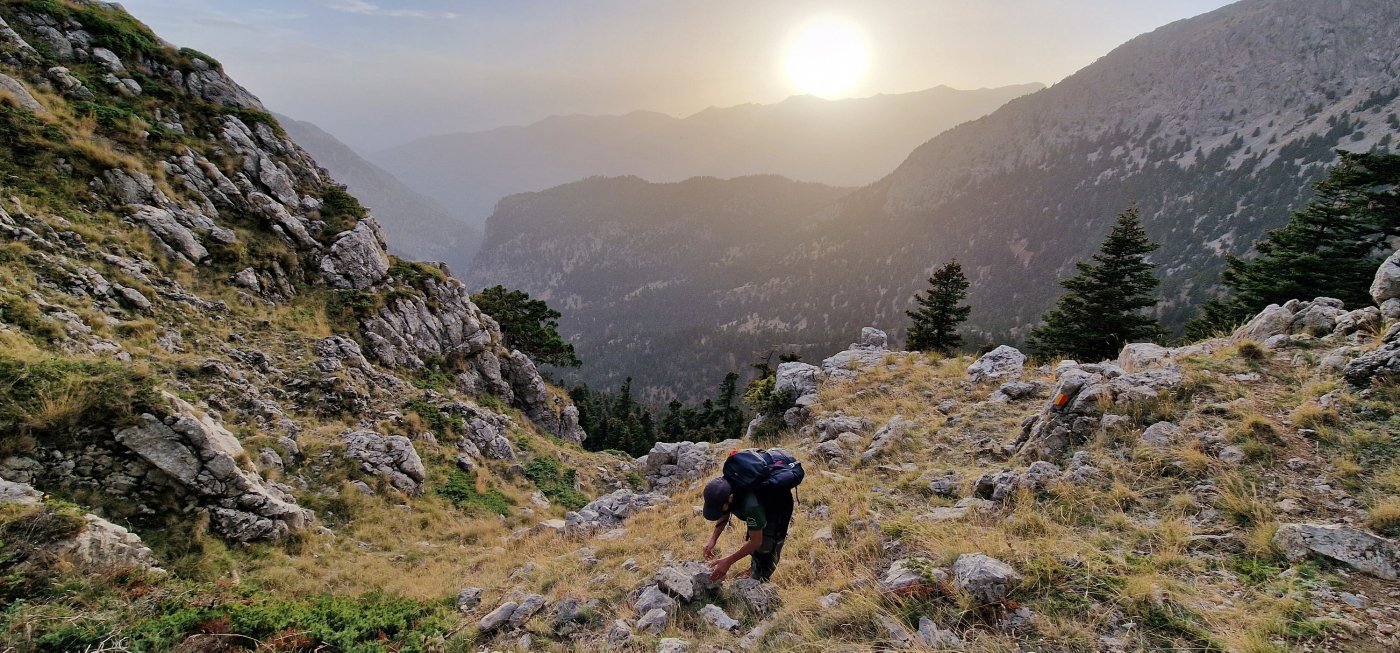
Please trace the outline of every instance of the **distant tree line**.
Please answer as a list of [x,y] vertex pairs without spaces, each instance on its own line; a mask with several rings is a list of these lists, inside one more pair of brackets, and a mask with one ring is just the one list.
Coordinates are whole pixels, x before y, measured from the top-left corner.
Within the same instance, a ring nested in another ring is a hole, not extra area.
[[715,442],[743,436],[747,422],[738,387],[739,375],[731,371],[724,378],[713,397],[705,399],[697,405],[688,406],[677,400],[671,400],[658,421],[652,409],[635,400],[632,390],[632,381],[629,377],[617,391],[595,391],[584,385],[575,386],[569,393],[580,413],[580,424],[588,434],[583,446],[592,451],[614,450],[637,456],[647,454],[656,442],[701,441]]
[[[1303,209],[1294,213],[1286,225],[1270,232],[1253,245],[1253,257],[1230,256],[1221,278],[1225,293],[1207,302],[1185,328],[1185,338],[1200,340],[1233,328],[1269,304],[1324,296],[1334,297],[1353,307],[1369,303],[1368,287],[1377,267],[1391,251],[1393,239],[1400,238],[1400,154],[1380,152],[1354,153],[1342,151],[1340,161],[1316,187],[1316,197]],[[1089,362],[1113,358],[1125,343],[1162,340],[1166,332],[1149,311],[1157,305],[1159,280],[1148,257],[1159,246],[1148,238],[1136,207],[1130,207],[1120,215],[1110,233],[1090,260],[1076,263],[1077,274],[1061,282],[1066,291],[1027,338],[1027,349],[1039,356],[1065,356]],[[972,310],[962,304],[969,284],[955,260],[936,270],[925,293],[915,297],[916,309],[909,311],[908,345],[912,349],[949,354],[963,345],[957,330]]]

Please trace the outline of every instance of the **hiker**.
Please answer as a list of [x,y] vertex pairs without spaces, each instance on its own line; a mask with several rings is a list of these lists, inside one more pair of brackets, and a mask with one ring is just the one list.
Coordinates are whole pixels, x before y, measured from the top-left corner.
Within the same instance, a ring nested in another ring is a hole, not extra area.
[[[704,558],[711,561],[711,580],[724,580],[733,564],[746,556],[751,556],[750,570],[742,575],[763,582],[767,582],[779,562],[794,510],[793,488],[800,484],[804,476],[800,462],[779,448],[768,451],[752,449],[731,452],[724,466],[724,475],[709,482],[703,490],[703,515],[706,520],[716,522],[710,539],[703,549]],[[745,543],[732,554],[716,559],[714,551],[720,537],[728,525],[730,514],[736,515],[746,528]]]

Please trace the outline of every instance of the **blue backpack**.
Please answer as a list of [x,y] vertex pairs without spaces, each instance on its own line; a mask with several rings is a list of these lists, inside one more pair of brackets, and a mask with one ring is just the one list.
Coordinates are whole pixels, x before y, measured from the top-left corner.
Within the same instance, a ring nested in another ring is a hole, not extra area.
[[731,451],[723,466],[722,475],[730,484],[735,493],[746,492],[760,492],[770,490],[792,490],[802,483],[805,477],[805,473],[800,462],[791,454],[779,448],[768,449],[748,449]]

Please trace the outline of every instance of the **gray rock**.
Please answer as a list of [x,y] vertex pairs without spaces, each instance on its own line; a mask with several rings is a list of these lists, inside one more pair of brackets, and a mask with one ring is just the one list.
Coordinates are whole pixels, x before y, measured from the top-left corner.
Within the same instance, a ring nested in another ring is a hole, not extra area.
[[1368,387],[1377,378],[1400,376],[1400,323],[1396,323],[1389,328],[1378,348],[1355,358],[1344,367],[1342,374],[1347,383],[1354,387],[1361,388]]
[[645,613],[657,609],[661,609],[670,612],[675,610],[678,605],[675,600],[663,592],[655,585],[650,585],[643,589],[634,604],[634,609],[639,613]]
[[617,650],[626,646],[632,640],[632,628],[627,622],[621,619],[615,619],[606,634],[606,650]]
[[637,622],[637,629],[645,633],[653,635],[660,635],[665,629],[669,623],[670,619],[670,614],[667,610],[659,608],[653,608],[645,613]]
[[932,479],[929,483],[930,491],[939,496],[948,497],[954,497],[960,494],[963,482],[963,478],[960,474],[954,473],[950,473],[943,476]]
[[701,599],[718,589],[719,584],[709,578],[711,572],[707,565],[693,562],[668,565],[660,569],[655,578],[659,588],[685,604]]
[[981,604],[985,605],[1001,603],[1022,581],[1022,577],[1011,567],[1005,563],[983,554],[962,554],[953,565],[953,580],[959,588]]
[[723,609],[716,605],[712,604],[707,604],[700,609],[698,613],[702,620],[712,627],[725,632],[736,632],[740,626],[740,623],[729,616]]
[[13,99],[20,108],[38,114],[46,114],[47,110],[30,92],[23,83],[7,75],[0,73],[0,95],[6,95]]
[[231,278],[233,282],[240,287],[256,292],[261,291],[261,284],[256,273],[252,267],[242,269]]
[[876,622],[884,632],[884,638],[890,647],[896,649],[905,649],[912,648],[916,640],[902,622],[883,614],[877,616]]
[[775,610],[779,602],[779,595],[776,585],[769,583],[763,583],[750,577],[737,580],[733,584],[732,590],[753,614],[766,615]]
[[630,490],[622,489],[597,498],[576,512],[566,513],[565,520],[570,531],[592,532],[616,527],[639,512],[653,506],[668,504],[670,500],[667,496],[655,493],[640,493]]
[[861,456],[862,462],[869,463],[882,454],[905,437],[909,429],[915,424],[911,421],[907,420],[897,414],[876,432],[868,448]]
[[916,557],[897,560],[890,565],[880,583],[881,591],[902,596],[927,594],[936,589],[936,584],[947,580],[947,574],[941,569],[935,568],[930,560]]
[[689,641],[673,638],[662,638],[658,644],[656,651],[659,653],[690,653],[692,645]]
[[1180,427],[1170,422],[1158,422],[1145,429],[1142,435],[1142,441],[1149,446],[1157,448],[1164,448],[1172,446],[1181,436],[1183,432]]
[[1289,334],[1295,312],[1277,304],[1271,304],[1249,322],[1235,331],[1231,338],[1236,341],[1251,340],[1261,343],[1273,336]]
[[83,518],[86,524],[77,534],[47,546],[50,554],[68,561],[80,569],[92,572],[107,573],[122,570],[137,569],[163,573],[154,554],[136,534],[93,514],[86,514]]
[[519,604],[512,612],[509,618],[509,623],[512,628],[520,628],[544,608],[545,604],[545,600],[543,596],[538,594],[532,594],[523,599]]
[[753,627],[740,641],[739,645],[742,650],[751,651],[757,648],[772,628],[773,624],[771,620],[762,622]]
[[53,67],[47,70],[46,75],[51,82],[53,82],[59,92],[65,96],[74,100],[87,101],[94,99],[93,93],[79,79],[72,75],[66,67]]
[[164,417],[147,413],[142,415],[139,424],[116,432],[115,440],[167,475],[173,482],[193,492],[201,504],[210,509],[211,524],[216,532],[236,542],[282,538],[307,526],[311,522],[312,513],[299,507],[291,497],[256,474],[242,468],[238,462],[245,454],[239,441],[210,416],[200,413],[178,397],[164,393]]
[[851,416],[839,412],[834,415],[822,418],[817,420],[814,427],[818,442],[826,442],[836,439],[840,434],[849,432],[856,433],[868,429],[871,425],[867,418]]
[[1312,524],[1294,523],[1280,525],[1273,538],[1273,543],[1280,548],[1287,559],[1294,562],[1302,561],[1313,555],[1325,557],[1345,564],[1357,570],[1383,579],[1394,580],[1400,577],[1400,546],[1395,542],[1348,526],[1337,524]]
[[8,481],[0,478],[0,503],[10,503],[24,505],[39,505],[42,501],[43,495],[28,484]]
[[1386,259],[1378,269],[1370,289],[1371,296],[1377,305],[1383,307],[1392,300],[1400,299],[1400,250],[1398,250]]
[[1171,350],[1152,343],[1133,343],[1125,345],[1116,361],[1117,365],[1127,370],[1135,370],[1172,364],[1171,359]]
[[840,604],[843,597],[842,592],[835,592],[822,596],[819,600],[820,607],[827,609],[833,608]]
[[1019,377],[1023,371],[1026,357],[1023,353],[1012,347],[1002,345],[982,356],[970,366],[967,371],[969,381],[976,383],[1001,380]]
[[824,360],[821,366],[824,376],[831,379],[845,380],[855,378],[857,371],[871,368],[884,363],[890,353],[886,346],[887,338],[884,332],[872,327],[865,327],[862,331],[860,341],[851,345],[847,350],[838,353]]
[[459,591],[456,604],[460,613],[468,613],[476,609],[479,605],[482,599],[484,592],[482,588],[465,588]]
[[820,368],[810,364],[799,362],[786,362],[779,365],[776,371],[774,389],[778,393],[789,393],[790,399],[795,400],[804,396],[817,394],[822,372]]
[[1217,458],[1224,462],[1232,464],[1238,464],[1245,461],[1246,455],[1242,448],[1234,445],[1230,445],[1221,448],[1217,454]]
[[354,431],[342,435],[341,440],[347,445],[346,456],[360,463],[363,472],[387,479],[393,487],[412,496],[421,495],[426,477],[426,469],[411,441],[403,436],[385,436],[372,431]]
[[340,234],[331,247],[329,252],[321,261],[321,269],[327,283],[335,288],[362,289],[376,285],[386,278],[390,265],[381,230],[373,218],[367,218],[357,223],[354,228]]
[[988,400],[1001,402],[1010,401],[1018,401],[1035,397],[1044,392],[1044,386],[1038,383],[1032,382],[1010,381],[1002,385],[990,396]]
[[923,646],[934,648],[955,648],[963,646],[963,642],[953,631],[941,629],[927,616],[922,616],[920,620],[916,635],[918,642]]
[[91,51],[91,56],[95,59],[97,63],[107,68],[111,73],[118,74],[125,72],[125,67],[118,56],[111,51],[100,47],[94,47]]
[[1296,313],[1289,327],[1290,333],[1304,333],[1317,337],[1321,337],[1331,334],[1335,329],[1338,320],[1347,314],[1340,300],[1328,298],[1317,298]]
[[484,633],[488,633],[496,630],[509,623],[512,615],[520,605],[514,602],[506,602],[483,617],[478,624],[478,629]]

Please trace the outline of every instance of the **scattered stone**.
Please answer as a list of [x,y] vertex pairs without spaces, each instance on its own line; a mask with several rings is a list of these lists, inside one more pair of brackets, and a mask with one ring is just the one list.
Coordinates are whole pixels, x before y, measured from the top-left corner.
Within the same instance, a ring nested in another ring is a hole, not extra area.
[[776,585],[769,583],[764,583],[751,578],[743,578],[734,582],[732,590],[753,614],[766,615],[770,613],[777,607],[779,600],[779,595]]
[[512,602],[506,602],[483,617],[478,624],[478,629],[484,633],[493,632],[509,622],[512,615],[519,606],[519,604]]
[[637,625],[638,630],[653,635],[659,635],[664,631],[670,620],[670,615],[668,611],[660,608],[655,608],[648,611],[638,620]]
[[460,613],[468,613],[476,609],[482,600],[484,589],[472,587],[460,590],[457,599],[457,607]]
[[936,568],[930,560],[916,557],[897,560],[889,567],[880,583],[882,591],[899,596],[925,596],[937,592],[937,584],[947,581],[948,574],[941,569]]
[[514,628],[520,628],[540,611],[545,605],[545,598],[541,595],[535,594],[531,594],[524,599],[512,612],[509,619],[510,625]]
[[912,648],[915,643],[915,638],[903,624],[897,620],[885,615],[880,615],[876,617],[878,624],[884,632],[890,646],[897,649],[905,649]]
[[741,640],[739,645],[741,649],[748,651],[755,650],[773,627],[772,621],[766,621],[758,624],[747,633]]
[[568,530],[586,533],[616,527],[640,511],[653,506],[666,504],[671,501],[667,496],[655,493],[639,493],[625,488],[597,498],[576,512],[565,513],[565,521]]
[[657,649],[657,653],[689,653],[691,650],[691,644],[689,641],[673,638],[662,638],[658,644]]
[[354,431],[342,435],[341,439],[347,446],[347,456],[359,462],[364,472],[387,479],[393,487],[412,496],[421,495],[426,477],[426,468],[410,440],[401,436],[385,436],[372,431]]
[[1183,432],[1181,428],[1175,424],[1163,421],[1155,423],[1145,429],[1142,435],[1142,441],[1148,446],[1156,448],[1166,448],[1171,446],[1179,439]]
[[615,619],[613,622],[606,635],[606,650],[616,650],[622,648],[628,644],[632,638],[632,628],[627,622],[621,619]]
[[948,497],[959,496],[964,477],[956,473],[950,473],[934,479],[929,482],[930,491],[939,496]]
[[1217,458],[1224,462],[1231,464],[1239,464],[1244,462],[1247,456],[1241,447],[1230,445],[1221,448],[1217,454]]
[[723,609],[716,605],[712,604],[707,604],[700,609],[698,613],[701,618],[709,625],[719,630],[727,632],[734,632],[739,628],[740,623],[729,616]]
[[962,554],[953,564],[953,575],[956,585],[975,600],[984,605],[1001,603],[1021,582],[1023,578],[1011,567],[1005,563],[983,554]]
[[668,611],[676,610],[677,604],[675,600],[663,592],[656,585],[650,585],[643,589],[634,604],[634,609],[639,613],[646,613],[656,609]]
[[934,648],[953,648],[962,646],[963,642],[953,631],[941,629],[927,616],[922,616],[920,620],[916,635],[919,643],[923,646]]
[[1342,563],[1364,573],[1388,580],[1400,579],[1400,546],[1394,542],[1351,527],[1337,524],[1315,524],[1294,523],[1280,525],[1273,538],[1274,544],[1280,548],[1287,559],[1293,562],[1300,562],[1312,555],[1319,555]]
[[910,428],[914,425],[912,421],[907,420],[897,414],[886,424],[876,432],[868,448],[861,456],[861,461],[867,464],[887,450],[906,435]]

